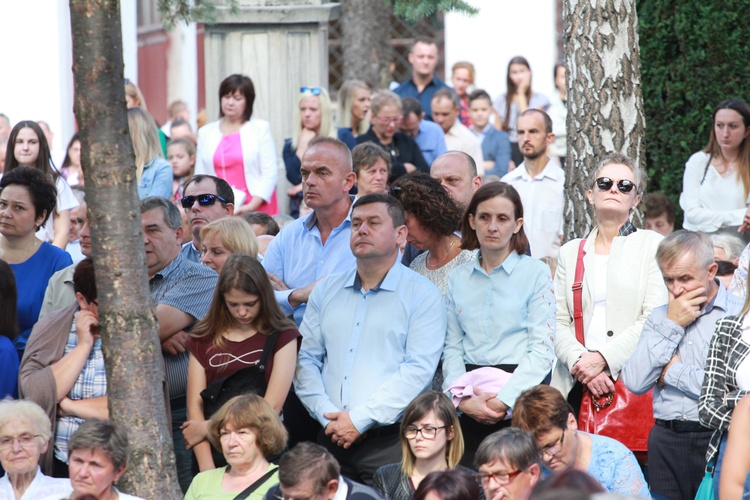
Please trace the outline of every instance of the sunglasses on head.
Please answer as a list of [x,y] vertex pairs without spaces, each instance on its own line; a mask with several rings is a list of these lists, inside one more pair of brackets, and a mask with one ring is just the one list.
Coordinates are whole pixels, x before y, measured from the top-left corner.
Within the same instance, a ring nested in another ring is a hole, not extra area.
[[311,94],[316,95],[316,96],[321,94],[322,89],[318,87],[301,87],[300,89],[300,93],[310,92]]
[[220,196],[213,194],[202,194],[195,196],[184,196],[180,199],[183,209],[190,209],[197,199],[199,206],[211,206],[215,204],[216,200],[219,200],[220,202],[227,203],[226,199]]
[[[617,188],[621,193],[626,194],[630,193],[635,187],[634,182],[626,179],[622,179],[616,182]],[[615,183],[615,181],[607,177],[601,177],[596,179],[596,184],[599,190],[604,191],[609,191]]]

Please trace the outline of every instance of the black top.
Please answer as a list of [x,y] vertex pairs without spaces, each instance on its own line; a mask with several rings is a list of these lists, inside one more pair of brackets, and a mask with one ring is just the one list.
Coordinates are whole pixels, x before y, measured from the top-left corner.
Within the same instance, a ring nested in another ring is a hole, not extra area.
[[399,177],[407,173],[403,163],[411,163],[420,171],[429,173],[429,166],[423,156],[415,140],[406,134],[399,132],[395,133],[390,144],[386,145],[380,142],[371,126],[367,133],[357,137],[357,144],[369,141],[374,142],[391,154],[391,174],[389,177],[389,185]]

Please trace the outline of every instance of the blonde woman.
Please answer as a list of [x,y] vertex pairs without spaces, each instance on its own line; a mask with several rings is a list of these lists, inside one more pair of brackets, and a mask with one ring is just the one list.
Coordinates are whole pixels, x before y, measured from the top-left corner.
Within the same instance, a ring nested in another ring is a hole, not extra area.
[[214,221],[201,228],[200,233],[202,246],[201,251],[201,262],[215,271],[220,273],[229,256],[235,253],[243,253],[253,257],[257,257],[259,248],[257,239],[250,225],[243,218],[226,217]]
[[158,133],[158,129],[154,120],[142,107],[128,108],[128,121],[137,170],[138,187],[138,194],[140,199],[152,196],[159,196],[167,199],[171,198],[173,183],[172,167],[168,161],[164,159]]
[[348,145],[351,150],[357,145],[356,138],[360,135],[365,134],[369,128],[370,124],[369,115],[371,96],[372,92],[369,86],[364,82],[360,80],[347,80],[342,85],[338,94],[338,106],[337,115],[339,128],[338,129],[338,138]]

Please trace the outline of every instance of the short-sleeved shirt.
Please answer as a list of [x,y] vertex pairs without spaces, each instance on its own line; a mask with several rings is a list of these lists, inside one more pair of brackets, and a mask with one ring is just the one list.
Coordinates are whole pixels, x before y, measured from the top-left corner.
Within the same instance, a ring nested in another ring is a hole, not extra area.
[[[261,334],[256,334],[249,338],[238,342],[224,339],[224,344],[222,348],[217,348],[214,344],[212,336],[200,338],[190,337],[187,343],[187,348],[199,362],[206,372],[206,379],[207,385],[218,379],[230,376],[240,370],[259,363],[268,336]],[[296,339],[298,352],[302,337],[296,328],[281,332],[272,351],[274,355],[285,346]],[[265,372],[266,384],[269,380],[273,369],[273,356],[268,361],[268,368]]]
[[[70,186],[61,174],[55,182],[57,193],[57,200],[55,210],[58,213],[75,208],[80,205]],[[36,235],[41,241],[51,242],[54,236],[53,219],[54,214],[50,214],[47,219],[45,225],[37,231]]]

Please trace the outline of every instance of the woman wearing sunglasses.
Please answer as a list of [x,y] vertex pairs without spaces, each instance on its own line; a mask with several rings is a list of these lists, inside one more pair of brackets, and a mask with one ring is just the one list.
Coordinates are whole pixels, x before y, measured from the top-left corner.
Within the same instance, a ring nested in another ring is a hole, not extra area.
[[232,187],[235,194],[235,215],[241,215],[248,212],[261,211],[273,216],[278,213],[276,194],[277,172],[277,155],[271,132],[270,124],[253,116],[253,107],[256,95],[252,80],[248,76],[233,74],[224,79],[219,87],[220,107],[220,119],[204,126],[198,131],[197,156],[195,174],[205,174],[217,176],[227,181]]
[[403,455],[402,462],[383,466],[377,470],[373,479],[373,487],[388,500],[411,500],[423,479],[432,472],[456,468],[463,469],[474,476],[473,472],[458,465],[464,450],[464,443],[457,413],[449,398],[441,392],[430,390],[421,394],[409,403],[404,412],[400,427],[400,437]]
[[[646,184],[646,174],[628,156],[613,154],[603,159],[589,178],[588,200],[594,207],[596,225],[581,248],[581,239],[570,241],[561,248],[555,282],[557,313],[555,350],[558,360],[552,379],[552,385],[567,397],[577,416],[584,385],[596,398],[614,392],[614,385],[622,366],[634,350],[646,319],[653,309],[667,302],[667,293],[655,256],[658,245],[663,237],[656,232],[636,229],[630,221],[630,215],[640,200]],[[582,255],[583,274],[581,296],[583,319],[583,344],[577,340],[574,318],[574,285],[579,254]]]
[[742,231],[747,240],[750,235],[750,210],[747,205],[750,191],[750,143],[747,139],[750,134],[750,107],[744,100],[731,99],[721,102],[716,108],[713,115],[713,125],[706,148],[692,155],[686,164],[683,179],[683,190],[680,197],[680,205],[685,213],[683,228],[708,233],[725,230],[733,232]]
[[290,201],[290,216],[298,217],[303,195],[302,191],[301,160],[308,147],[310,141],[319,136],[336,137],[337,131],[333,125],[332,112],[332,107],[328,93],[325,89],[318,87],[302,87],[299,94],[297,106],[294,110],[293,123],[293,136],[286,139],[283,147],[282,154],[286,169],[286,176],[292,186],[287,191]]

